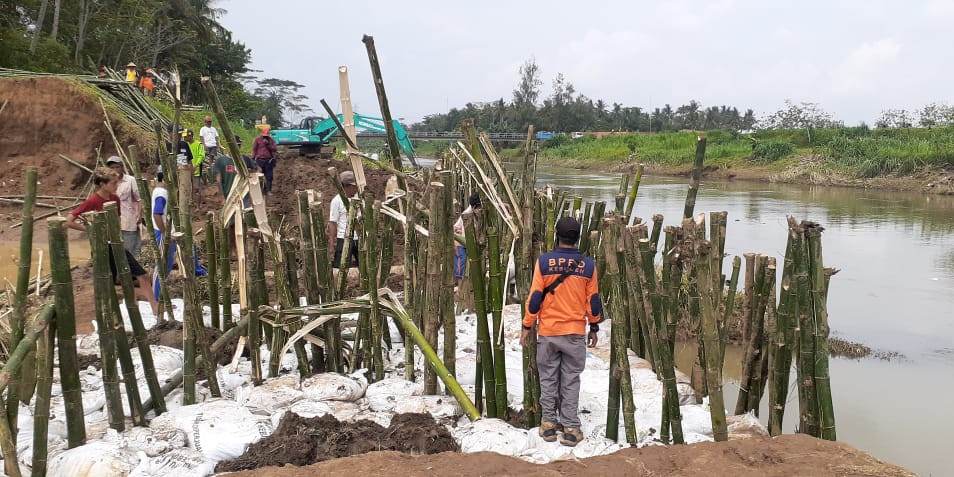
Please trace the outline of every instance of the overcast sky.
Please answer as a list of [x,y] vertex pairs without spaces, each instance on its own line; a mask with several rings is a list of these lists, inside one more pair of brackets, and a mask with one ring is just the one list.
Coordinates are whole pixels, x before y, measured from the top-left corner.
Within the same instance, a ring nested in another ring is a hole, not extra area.
[[533,55],[541,68],[544,97],[549,94],[552,78],[560,72],[589,98],[652,109],[669,102],[674,107],[694,99],[706,106],[724,104],[754,109],[758,116],[779,109],[785,100],[820,102],[823,108],[850,125],[863,121],[872,124],[884,108],[916,109],[930,102],[952,102],[954,69],[948,49],[954,44],[954,0],[894,1],[770,1],[760,0],[572,1],[413,1],[221,0],[215,4],[228,12],[219,20],[252,50],[252,65],[262,76],[289,79],[305,84],[314,110],[325,116],[318,100],[324,98],[337,110],[339,106],[337,66],[349,66],[354,111],[378,117],[379,111],[362,34],[374,36],[393,117],[411,121],[473,101],[511,100],[520,65]]

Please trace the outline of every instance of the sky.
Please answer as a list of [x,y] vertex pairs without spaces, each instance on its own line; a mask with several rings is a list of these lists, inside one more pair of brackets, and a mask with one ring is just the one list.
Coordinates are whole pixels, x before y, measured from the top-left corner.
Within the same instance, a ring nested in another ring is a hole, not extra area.
[[522,64],[533,56],[541,69],[542,97],[549,95],[553,78],[560,73],[590,99],[652,109],[668,103],[675,107],[695,99],[705,106],[726,105],[753,109],[758,117],[782,108],[784,100],[815,102],[845,124],[873,123],[886,108],[915,110],[930,102],[952,103],[954,67],[947,50],[954,42],[954,0],[866,1],[679,0],[649,1],[478,1],[334,2],[311,0],[220,0],[214,5],[226,11],[219,21],[252,51],[252,66],[260,76],[288,79],[303,83],[313,109],[324,117],[321,97],[340,110],[337,66],[348,66],[354,111],[367,115],[380,116],[366,49],[361,39],[365,33],[374,37],[392,115],[408,123],[473,102],[511,100]]

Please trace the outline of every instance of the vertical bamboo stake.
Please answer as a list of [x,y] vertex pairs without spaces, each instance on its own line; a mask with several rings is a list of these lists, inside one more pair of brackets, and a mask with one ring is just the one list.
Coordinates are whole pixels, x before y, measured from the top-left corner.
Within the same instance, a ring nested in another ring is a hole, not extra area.
[[[437,349],[440,314],[441,269],[443,261],[443,255],[442,250],[444,242],[441,234],[445,232],[441,222],[445,219],[442,214],[444,197],[444,184],[440,182],[430,182],[431,193],[429,203],[430,216],[428,226],[426,285],[424,309],[424,336],[431,348]],[[431,368],[425,368],[424,394],[438,394],[437,375]]]
[[[440,175],[444,188],[442,207],[441,234],[440,236],[443,242],[441,247],[442,259],[441,306],[441,324],[443,331],[444,358],[443,363],[452,376],[456,377],[456,317],[454,307],[454,288],[456,284],[453,268],[453,256],[455,237],[453,230],[453,202],[456,191],[455,175],[450,171],[444,171]],[[495,303],[502,302],[502,297],[498,298],[494,297]]]
[[[246,243],[247,285],[248,307],[247,311],[249,319],[248,330],[248,343],[250,351],[250,359],[252,367],[252,380],[254,385],[260,385],[262,381],[261,354],[261,324],[258,317],[258,309],[261,304],[260,291],[265,286],[263,266],[264,256],[262,248],[258,238],[250,233],[246,233]],[[250,232],[255,229],[249,229]]]
[[477,323],[478,370],[481,372],[485,389],[486,411],[488,417],[506,417],[498,415],[496,396],[494,359],[487,316],[487,302],[485,293],[483,257],[482,250],[478,247],[473,212],[469,211],[463,214],[465,229],[466,245],[468,265],[473,285],[474,298]]
[[79,378],[75,338],[76,333],[74,300],[70,267],[67,233],[64,217],[52,217],[47,220],[53,295],[57,325],[57,340],[61,386],[64,402],[68,441],[68,447],[73,448],[86,443],[86,437],[81,383]]
[[740,389],[737,399],[734,415],[740,415],[748,411],[749,396],[754,390],[751,385],[753,375],[757,363],[760,363],[760,353],[759,348],[761,336],[759,331],[761,324],[759,318],[763,314],[758,310],[764,310],[767,275],[767,267],[763,265],[768,256],[762,255],[757,255],[754,261],[755,276],[753,282],[753,296],[749,299],[751,313],[748,338],[744,338],[745,346],[742,364],[742,372],[739,383]]
[[55,331],[55,321],[49,326],[43,330],[37,343],[36,360],[36,387],[34,417],[33,452],[32,461],[32,475],[36,477],[46,476],[47,466],[47,452],[51,389],[53,378],[53,362]]
[[726,422],[724,398],[722,388],[720,341],[717,325],[717,311],[714,306],[715,294],[721,294],[721,288],[713,291],[710,264],[710,254],[717,252],[707,240],[694,242],[695,268],[696,281],[701,296],[700,305],[701,310],[702,334],[701,344],[705,350],[705,368],[711,420],[714,440],[718,442],[728,440],[728,434]]
[[757,371],[753,376],[752,390],[749,394],[750,407],[755,409],[755,415],[759,416],[761,398],[765,391],[766,383],[770,376],[773,347],[771,346],[776,327],[777,302],[776,281],[776,257],[768,257],[767,273],[771,275],[771,286],[768,290],[766,301],[763,323],[762,336],[760,343],[761,350],[757,367]]
[[6,405],[1,394],[0,397],[0,403],[3,407],[3,412],[0,412],[0,450],[2,450],[4,469],[5,473],[10,477],[21,477],[22,475],[20,471],[16,445],[5,410]]
[[216,329],[222,329],[220,317],[224,314],[220,313],[219,300],[218,268],[219,264],[217,257],[217,240],[215,224],[215,212],[208,211],[205,229],[205,254],[207,266],[207,283],[209,299],[211,326]]
[[[375,380],[385,379],[382,350],[383,332],[380,311],[378,306],[377,279],[379,274],[377,267],[380,249],[378,248],[379,240],[377,220],[381,205],[380,201],[373,201],[367,200],[365,211],[366,228],[365,233],[365,241],[369,243],[366,249],[367,273],[369,285],[368,292],[370,296],[371,308],[369,317],[370,323],[372,353],[370,357],[373,370],[373,375]],[[445,347],[447,342],[445,333]]]
[[621,302],[622,296],[620,270],[617,248],[619,240],[619,227],[615,217],[610,217],[603,220],[604,236],[603,244],[606,260],[605,289],[609,291],[607,298],[612,311],[612,333],[610,371],[610,384],[607,423],[607,438],[618,440],[618,409],[613,410],[622,400],[624,425],[627,443],[636,444],[636,431],[630,366],[626,348],[626,315]]
[[743,297],[742,326],[741,333],[743,341],[747,341],[749,336],[749,329],[754,306],[755,288],[755,279],[756,273],[755,262],[756,254],[750,252],[742,254],[745,260],[745,275],[743,291]]
[[218,288],[221,293],[221,297],[222,311],[221,315],[222,323],[222,330],[227,331],[233,326],[232,303],[232,284],[230,258],[231,253],[229,243],[229,239],[225,228],[220,220],[213,220],[214,234],[217,244],[216,244],[219,263],[218,267],[219,277],[219,283]]
[[741,257],[735,256],[733,260],[733,269],[728,287],[722,320],[719,325],[720,343],[720,368],[724,365],[725,349],[730,321],[733,314],[734,306],[737,295],[737,288],[741,265]]
[[[400,171],[403,167],[400,153],[400,149],[397,139],[384,86],[373,37],[365,34],[362,39],[366,46],[380,108],[387,135],[387,141],[389,148],[389,154],[394,168]],[[416,168],[420,167],[417,162],[413,154],[408,153],[408,157],[413,166]],[[399,187],[403,190],[407,190],[406,185],[401,177],[398,177]]]
[[804,224],[795,225],[796,242],[794,246],[793,257],[795,264],[795,279],[797,300],[798,348],[796,371],[797,375],[799,406],[799,432],[820,438],[820,431],[814,377],[814,351],[813,340],[814,328],[811,298],[811,291],[809,257],[809,247],[805,237],[806,233]]
[[[315,244],[313,230],[312,217],[309,208],[309,196],[315,195],[313,190],[300,190],[296,192],[297,199],[300,241],[302,262],[302,277],[305,287],[305,296],[309,305],[321,303],[321,297],[318,282],[318,270],[316,264]],[[318,359],[324,365],[324,349],[312,347],[314,372],[326,371],[323,366],[318,370]]]
[[113,341],[112,328],[110,324],[112,320],[108,317],[111,312],[111,298],[115,293],[108,263],[109,251],[107,247],[108,239],[104,220],[92,220],[98,213],[88,213],[84,215],[88,220],[87,234],[90,242],[93,270],[94,292],[94,301],[96,312],[97,331],[99,335],[102,366],[103,387],[106,398],[109,426],[121,433],[125,427],[116,362],[116,347]]
[[772,339],[773,352],[772,377],[769,392],[769,412],[768,429],[771,436],[776,436],[781,434],[792,360],[792,346],[794,342],[794,313],[797,297],[795,286],[793,282],[795,270],[794,255],[794,248],[796,240],[796,233],[791,223],[793,219],[789,217],[788,241],[783,266],[780,301],[777,314],[776,325],[776,331]]
[[650,250],[650,243],[648,239],[642,239],[637,243],[641,258],[642,271],[640,278],[643,290],[647,293],[651,300],[653,318],[656,325],[659,360],[662,366],[663,386],[663,405],[666,410],[665,415],[668,419],[674,444],[684,444],[678,393],[676,386],[674,365],[668,333],[664,322],[662,300],[657,290],[653,254]]
[[829,368],[829,348],[828,344],[829,330],[827,310],[827,281],[822,259],[821,238],[822,227],[813,223],[806,223],[806,234],[809,252],[809,268],[812,300],[812,309],[814,320],[813,336],[814,356],[814,380],[820,418],[820,434],[821,438],[832,441],[836,440],[836,430],[831,391]]
[[[631,223],[632,215],[637,195],[644,169],[644,164],[640,163],[637,167],[637,170],[630,190],[628,196],[625,211],[625,218],[627,224]],[[656,235],[658,239],[658,232]]]
[[[416,217],[416,202],[414,192],[408,190],[407,201],[408,205],[404,230],[404,278],[405,302],[412,319],[418,315],[417,310],[421,307],[421,302],[418,298],[419,283],[415,278],[418,269],[424,265],[417,262],[417,233],[415,229]],[[414,365],[414,345],[409,332],[402,327],[405,356],[405,379],[412,382],[416,380]]]
[[693,217],[694,209],[700,183],[706,147],[706,138],[699,136],[697,141],[694,165],[690,178],[689,186],[685,203],[683,218],[689,218]]
[[[328,247],[329,239],[327,235],[326,223],[320,194],[308,195],[308,212],[311,216],[312,234],[315,245],[314,255],[317,278],[318,290],[323,301],[329,301],[334,298],[333,277],[331,262],[328,256]],[[341,369],[341,351],[340,318],[335,318],[322,325],[325,337],[325,370],[335,372]]]
[[[117,213],[118,205],[114,202],[106,203],[104,208],[107,233],[110,238],[111,254],[116,267],[119,280],[121,284],[126,309],[140,354],[140,360],[151,398],[155,404],[156,416],[166,411],[166,407],[156,373],[150,347],[146,341],[146,331],[139,310],[130,269],[121,237],[119,218]],[[120,320],[117,320],[116,335],[117,344],[121,340],[125,343],[126,353],[128,353],[128,344],[125,337],[125,330]],[[143,412],[140,408],[138,424],[144,424]],[[117,348],[121,356],[121,363],[124,359],[122,346]],[[124,380],[127,379],[128,371],[124,366]],[[132,382],[135,386],[135,376],[133,371]],[[138,399],[138,385],[135,394]],[[132,406],[131,396],[127,396],[130,401]],[[134,412],[134,421],[136,416]]]
[[[33,213],[37,184],[37,167],[29,167],[26,172],[26,189],[23,201],[22,214],[22,224],[20,240],[17,280],[12,313],[10,320],[10,336],[9,349],[14,349],[23,337],[23,330],[25,322],[25,314],[27,298],[27,290],[29,285],[32,254],[33,228]],[[12,377],[8,391],[6,412],[11,426],[11,432],[15,436],[18,431],[17,427],[19,403],[20,374],[16,373]]]

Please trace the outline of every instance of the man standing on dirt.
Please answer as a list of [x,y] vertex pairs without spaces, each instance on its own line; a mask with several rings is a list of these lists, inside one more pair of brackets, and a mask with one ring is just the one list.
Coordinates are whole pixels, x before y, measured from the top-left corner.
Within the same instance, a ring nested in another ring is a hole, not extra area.
[[139,227],[142,211],[142,200],[134,177],[124,173],[122,158],[115,156],[111,156],[106,161],[106,165],[119,176],[119,184],[116,194],[119,198],[120,224],[124,247],[129,253],[138,258],[141,254],[141,236]]
[[[164,184],[164,175],[161,171],[157,176],[157,185],[152,189],[151,200],[152,219],[156,241],[160,251],[164,248],[163,241],[167,239],[174,230],[171,218],[167,213],[169,193]],[[158,300],[160,295],[159,266],[161,259],[157,257],[153,274],[152,295],[154,299]],[[173,270],[175,263],[176,242],[172,241],[168,253],[167,272]],[[196,276],[204,276],[208,272],[199,264],[199,256],[197,245],[194,245],[194,260]]]
[[[112,168],[102,167],[94,171],[92,181],[97,190],[66,217],[66,226],[71,229],[86,232],[85,220],[81,214],[93,211],[103,211],[105,203],[111,201],[121,205],[120,199],[117,195],[120,183],[120,177]],[[133,278],[140,283],[138,290],[150,304],[154,315],[158,315],[158,304],[152,294],[148,293],[149,283],[146,277],[146,271],[127,249],[125,255]],[[114,283],[118,277],[117,269],[111,252],[109,256],[110,266]]]
[[204,147],[206,156],[211,161],[217,156],[218,138],[219,135],[216,128],[212,124],[212,116],[205,116],[204,119],[205,125],[200,129],[199,134],[202,144]]
[[[220,155],[215,160],[213,167],[213,180],[218,183],[221,194],[222,203],[224,204],[232,187],[234,181],[237,174],[237,170],[234,161],[231,157],[224,155]],[[249,173],[253,172],[257,170],[257,164],[248,157],[243,155],[244,162]],[[240,149],[242,144],[240,137],[236,135],[236,141]],[[246,195],[245,206],[249,206]]]
[[270,136],[270,129],[263,126],[261,135],[254,140],[253,145],[252,155],[264,175],[265,182],[264,185],[264,192],[267,196],[272,190],[273,178],[273,173],[275,166],[275,155],[277,151],[277,146],[274,140]]
[[[583,256],[576,246],[580,232],[580,223],[570,217],[563,217],[556,224],[557,247],[554,251],[541,255],[536,264],[521,333],[521,345],[526,346],[527,338],[537,328],[537,364],[540,378],[542,419],[539,434],[545,441],[552,442],[559,438],[562,445],[574,446],[583,440],[578,413],[580,374],[584,370],[587,341],[595,348],[602,304],[599,296],[596,268],[592,259]],[[589,322],[589,334],[584,337]]]
[[[329,238],[334,238],[334,256],[332,264],[333,268],[339,268],[342,256],[346,231],[348,226],[349,214],[348,209],[345,205],[340,194],[336,194],[331,202],[328,224],[329,230]],[[352,199],[357,199],[358,190],[354,173],[350,171],[345,171],[339,174],[339,179],[347,196]],[[358,245],[357,234],[355,230],[351,243],[349,254],[351,258],[347,267],[358,265]]]
[[193,190],[196,194],[200,186],[200,180],[202,177],[206,156],[204,148],[201,142],[196,140],[193,132],[191,129],[187,129],[183,134],[186,142],[189,146],[192,156],[191,163],[193,167]]

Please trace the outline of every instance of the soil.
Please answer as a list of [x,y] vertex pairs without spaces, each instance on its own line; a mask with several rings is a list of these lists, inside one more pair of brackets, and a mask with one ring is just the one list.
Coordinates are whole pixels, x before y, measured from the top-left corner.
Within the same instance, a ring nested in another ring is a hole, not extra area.
[[[176,321],[161,321],[146,333],[146,342],[150,345],[166,346],[178,349],[182,349],[183,345],[183,323]],[[228,364],[231,360],[235,352],[236,347],[236,343],[232,342],[221,347],[216,354],[216,362],[223,366]],[[205,328],[206,337],[209,343],[212,343],[220,337],[224,333],[222,331],[214,328]],[[134,339],[130,334],[129,338],[131,346],[134,341]]]
[[516,458],[486,452],[469,454],[447,452],[435,455],[412,456],[395,452],[379,452],[333,460],[303,467],[268,467],[252,471],[234,473],[234,477],[277,477],[387,475],[399,471],[402,476],[430,476],[434,475],[477,476],[495,475],[529,477],[573,476],[656,476],[697,475],[739,477],[801,475],[843,477],[911,477],[916,475],[900,467],[885,463],[846,444],[820,440],[800,433],[772,438],[753,438],[720,443],[705,443],[665,447],[648,447],[622,450],[613,454],[571,461],[561,461],[543,465],[531,464]]
[[389,426],[385,428],[374,422],[366,420],[351,422],[341,422],[331,415],[312,418],[304,418],[293,413],[286,413],[275,431],[268,437],[250,446],[244,454],[236,459],[219,463],[215,472],[229,472],[276,465],[305,465],[337,458],[385,450],[416,455],[458,451],[459,447],[445,427],[436,422],[429,414],[398,414],[393,417]]

